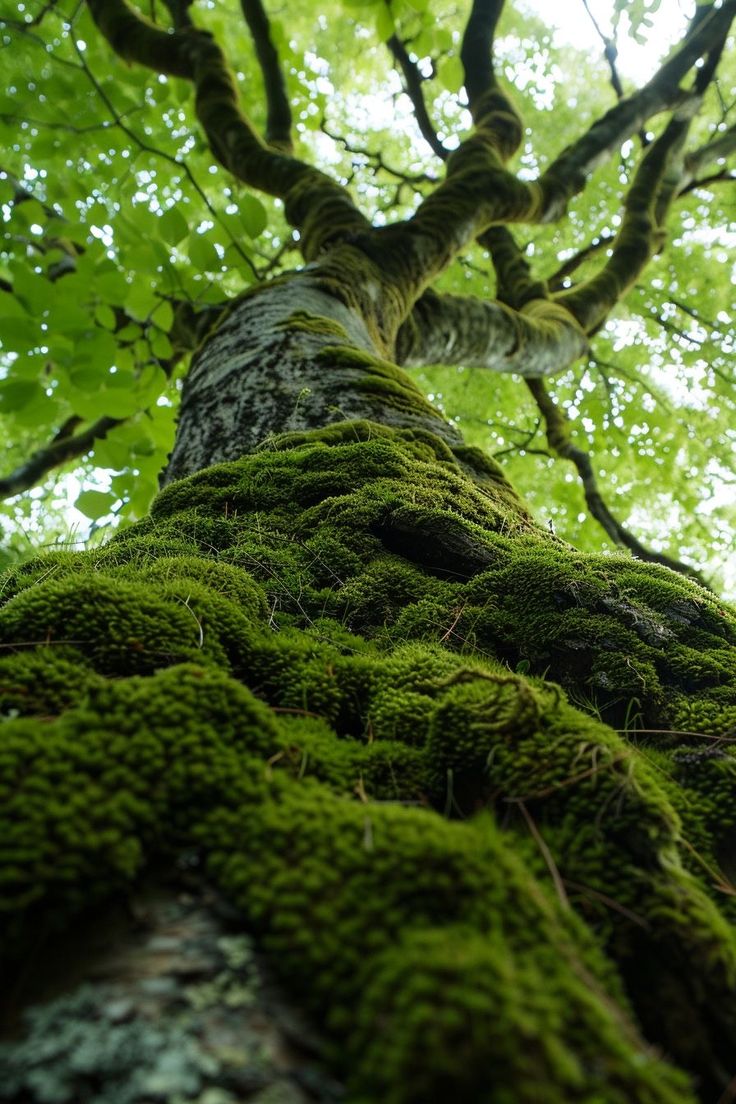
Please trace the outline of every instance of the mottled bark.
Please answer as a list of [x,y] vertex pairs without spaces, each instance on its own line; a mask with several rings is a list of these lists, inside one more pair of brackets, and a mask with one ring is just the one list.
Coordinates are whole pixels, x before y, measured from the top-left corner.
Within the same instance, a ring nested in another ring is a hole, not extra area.
[[587,352],[588,344],[585,335],[572,314],[549,300],[530,300],[517,311],[501,302],[438,294],[429,290],[416,304],[409,318],[400,328],[396,343],[397,363],[407,366],[420,366],[430,364],[458,364],[499,372],[512,372],[531,377],[551,376],[564,370]]
[[[235,301],[194,360],[183,393],[177,438],[166,475],[166,481],[194,473],[209,464],[236,458],[267,441],[270,436],[288,431],[314,429],[345,419],[367,419],[398,428],[425,429],[452,443],[461,443],[460,435],[435,411],[409,379],[381,358],[362,315],[322,289],[318,270],[299,273]],[[362,289],[359,276],[352,292],[356,299],[369,295],[367,275]]]

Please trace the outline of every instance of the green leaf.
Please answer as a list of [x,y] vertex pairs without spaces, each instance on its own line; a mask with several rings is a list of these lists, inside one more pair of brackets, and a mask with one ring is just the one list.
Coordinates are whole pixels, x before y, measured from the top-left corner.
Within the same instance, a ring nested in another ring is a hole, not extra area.
[[110,304],[119,305],[123,303],[129,293],[130,288],[122,272],[114,268],[110,267],[97,272],[95,282],[95,290],[100,297],[105,299]]
[[456,55],[452,55],[443,59],[439,67],[439,79],[443,86],[449,91],[455,93],[459,92],[464,83],[464,68],[460,57]]
[[118,439],[118,431],[114,428],[105,438],[96,442],[94,448],[94,460],[97,465],[104,468],[119,469],[123,468],[129,463],[129,450],[127,441]]
[[132,317],[140,321],[146,321],[160,302],[154,288],[143,280],[134,282],[129,289],[125,301],[125,307]]
[[201,271],[214,272],[220,269],[221,263],[218,253],[210,239],[203,234],[193,232],[188,239],[188,255],[193,266]]
[[238,199],[238,207],[241,221],[246,232],[251,238],[255,238],[261,234],[265,228],[268,220],[265,208],[261,202],[253,196],[245,194]]
[[173,324],[174,318],[174,310],[171,304],[168,300],[161,300],[154,310],[151,313],[151,319],[159,329],[168,334]]
[[152,354],[160,359],[167,359],[173,354],[173,348],[166,334],[160,331],[154,331],[150,340],[150,346]]
[[0,344],[6,351],[27,352],[39,344],[41,335],[30,319],[24,319],[17,317],[0,317]]
[[94,316],[98,323],[107,330],[114,331],[117,324],[116,316],[111,307],[106,304],[100,304],[95,309]]
[[159,220],[159,227],[162,239],[169,245],[174,246],[180,242],[188,233],[188,225],[186,220],[180,210],[177,206],[172,206],[165,211]]
[[118,496],[111,492],[104,492],[92,490],[88,490],[80,493],[74,504],[79,511],[92,520],[96,520],[110,513],[112,507],[118,499]]
[[45,397],[45,393],[40,384],[36,381],[25,379],[7,380],[0,382],[0,410],[4,413],[10,413],[21,410],[26,407],[41,400]]
[[96,392],[102,385],[107,373],[91,365],[83,365],[85,366],[72,368],[69,373],[69,379],[73,386],[82,390]]
[[382,42],[387,41],[395,32],[395,25],[393,15],[388,5],[381,5],[376,12],[376,28],[378,36]]
[[13,290],[15,294],[27,308],[31,314],[38,316],[48,307],[53,295],[53,288],[47,278],[32,271],[24,265],[17,264],[12,266],[13,284]]

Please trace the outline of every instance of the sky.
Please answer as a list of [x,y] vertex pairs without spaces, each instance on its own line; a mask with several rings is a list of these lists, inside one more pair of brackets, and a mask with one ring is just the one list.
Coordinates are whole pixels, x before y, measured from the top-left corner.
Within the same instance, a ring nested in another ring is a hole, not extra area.
[[[626,13],[622,16],[616,42],[618,53],[617,64],[620,74],[636,86],[643,84],[652,75],[657,58],[665,52],[668,46],[679,38],[694,6],[686,0],[642,0],[642,4],[647,10],[647,18],[652,20],[651,32],[646,36],[660,47],[655,51],[651,45],[638,45],[629,34],[630,25]],[[559,44],[569,44],[598,51],[603,49],[601,38],[594,24],[594,19],[603,34],[610,37],[612,28],[611,17],[615,6],[612,0],[567,0],[558,0],[553,6],[546,0],[525,0],[527,6],[558,29]]]

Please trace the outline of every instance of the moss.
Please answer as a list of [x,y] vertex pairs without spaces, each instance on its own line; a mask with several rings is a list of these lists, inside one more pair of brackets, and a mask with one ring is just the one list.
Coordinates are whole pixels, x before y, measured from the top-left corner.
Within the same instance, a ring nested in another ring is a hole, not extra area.
[[651,1054],[654,1042],[697,1079],[702,1100],[716,1097],[736,1032],[734,909],[727,891],[736,820],[732,808],[734,756],[724,738],[736,722],[736,619],[712,597],[662,569],[576,552],[534,527],[490,468],[486,482],[463,474],[470,460],[427,433],[352,423],[273,439],[257,453],[172,485],[159,496],[151,517],[94,552],[40,558],[9,575],[0,612],[2,723],[0,727],[0,871],[6,946],[14,954],[48,930],[58,931],[87,905],[132,886],[149,864],[196,853],[312,1013],[328,1024],[336,1066],[351,1072],[351,1100],[586,1101],[692,1101],[684,1078]]
[[297,311],[292,313],[283,324],[284,329],[320,335],[326,335],[347,341],[349,336],[344,327],[332,319],[321,316],[311,315],[304,311]]
[[50,646],[30,651],[22,650],[0,657],[1,715],[4,720],[22,716],[53,716],[78,703],[91,686],[99,682],[99,676],[80,662],[79,652],[72,648]]

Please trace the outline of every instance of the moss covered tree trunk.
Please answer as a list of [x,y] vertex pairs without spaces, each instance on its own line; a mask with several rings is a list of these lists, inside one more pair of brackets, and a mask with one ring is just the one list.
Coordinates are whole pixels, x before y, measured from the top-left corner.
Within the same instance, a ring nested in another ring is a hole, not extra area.
[[[736,952],[732,887],[736,618],[707,592],[669,571],[628,558],[581,554],[535,524],[497,466],[461,440],[389,361],[384,285],[373,262],[348,250],[241,300],[203,346],[192,369],[167,484],[148,518],[91,553],[46,555],[6,578],[2,596],[2,947],[12,969],[13,1008],[64,988],[65,995],[35,1011],[24,1038],[1,1050],[0,1097],[13,1100],[335,1100],[345,1082],[351,1102],[712,1102],[730,1079],[736,1023]],[[292,1025],[262,962],[320,1033],[333,1082],[304,1056],[306,1028]],[[111,903],[133,899],[140,931],[121,921]]]

